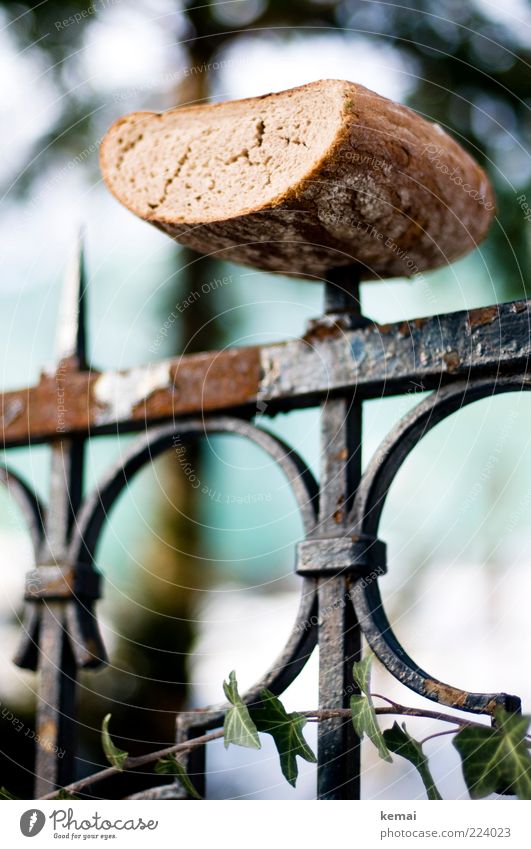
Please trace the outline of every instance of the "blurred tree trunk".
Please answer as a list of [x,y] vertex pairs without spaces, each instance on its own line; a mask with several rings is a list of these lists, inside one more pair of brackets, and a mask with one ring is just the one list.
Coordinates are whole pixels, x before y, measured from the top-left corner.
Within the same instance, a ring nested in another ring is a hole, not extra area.
[[[200,590],[208,580],[208,563],[198,558],[201,535],[200,489],[193,488],[172,450],[157,462],[157,478],[164,492],[154,522],[153,540],[141,556],[145,567],[135,592],[143,610],[143,615],[123,623],[124,634],[116,653],[124,666],[143,677],[134,696],[135,705],[116,702],[116,681],[110,688],[108,705],[102,707],[100,699],[97,711],[102,717],[107,710],[112,712],[117,743],[135,755],[174,742],[176,714],[187,704],[189,676],[188,657],[196,634],[195,617]],[[174,311],[179,314],[170,355],[216,348],[223,341],[222,325],[215,320],[218,292],[203,293],[201,285],[219,275],[219,265],[210,258],[201,256],[189,249],[175,246],[175,286],[161,314],[161,323]],[[184,85],[176,91],[176,105],[192,104],[207,100],[208,77],[204,70],[210,58],[198,47],[192,49],[190,59],[194,72],[185,77]],[[126,795],[165,781],[157,776],[123,775],[117,781],[112,779],[95,789],[103,796]],[[202,442],[187,447],[187,459],[194,469],[201,470],[203,450]],[[185,301],[190,293],[200,294],[180,315],[175,306]],[[99,733],[93,737],[90,748],[99,746]],[[91,704],[90,713],[97,723],[96,704]]]

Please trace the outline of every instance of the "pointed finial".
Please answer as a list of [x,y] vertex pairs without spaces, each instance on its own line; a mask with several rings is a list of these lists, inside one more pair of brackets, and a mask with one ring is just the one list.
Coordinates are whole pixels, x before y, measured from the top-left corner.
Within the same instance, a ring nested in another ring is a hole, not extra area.
[[56,333],[56,364],[66,359],[76,358],[79,369],[86,367],[86,317],[85,313],[86,295],[86,280],[84,262],[83,232],[81,228],[78,233],[76,243],[67,266],[60,303],[58,327]]

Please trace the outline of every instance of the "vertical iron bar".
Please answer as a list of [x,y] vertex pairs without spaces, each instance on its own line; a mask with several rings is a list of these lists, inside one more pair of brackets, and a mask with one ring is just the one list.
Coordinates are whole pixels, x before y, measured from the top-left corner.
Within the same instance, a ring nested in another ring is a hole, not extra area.
[[344,266],[346,267],[337,268],[330,271],[325,282],[324,297],[324,313],[330,313],[347,311],[361,316],[361,308],[359,290],[359,284],[360,274],[359,269],[354,266]]
[[[39,684],[36,724],[37,743],[36,750],[36,795],[40,796],[71,781],[74,776],[77,677],[77,668],[65,623],[66,606],[71,600],[48,602],[43,600],[40,629]],[[45,525],[45,535],[39,562],[61,564],[66,562],[69,539],[82,500],[84,460],[84,438],[61,439],[51,444],[51,474]],[[71,255],[64,281],[58,327],[56,333],[56,367],[58,436],[62,431],[59,413],[59,402],[68,403],[68,373],[86,367],[87,354],[86,335],[86,286],[82,234],[81,233]]]
[[75,694],[76,669],[70,645],[63,631],[63,619],[64,607],[62,602],[44,602],[41,621],[38,706],[36,723],[35,790],[37,797],[51,792],[58,787],[67,785],[73,779],[74,747],[74,733],[73,714]]
[[[40,796],[73,780],[75,728],[76,667],[68,638],[65,632],[65,601],[51,602],[41,601],[43,606],[40,629],[39,682],[36,727],[37,742],[36,753],[36,795]],[[52,446],[50,497],[46,519],[44,544],[40,559],[42,563],[61,563],[65,560],[69,534],[81,498],[83,465],[83,446],[76,441],[62,440]]]
[[[342,536],[347,530],[348,513],[361,476],[361,402],[350,396],[329,399],[323,403],[321,411],[321,459],[322,465],[319,522],[319,536]],[[350,695],[356,691],[352,676],[352,664],[361,657],[361,633],[349,595],[351,581],[346,574],[319,577],[319,704],[322,709],[345,708],[349,706]],[[340,799],[360,799],[360,743],[350,719],[335,718],[319,722],[318,736],[318,798],[323,800]],[[359,312],[358,280],[351,269],[332,276],[326,286],[325,302],[327,311],[346,311]]]

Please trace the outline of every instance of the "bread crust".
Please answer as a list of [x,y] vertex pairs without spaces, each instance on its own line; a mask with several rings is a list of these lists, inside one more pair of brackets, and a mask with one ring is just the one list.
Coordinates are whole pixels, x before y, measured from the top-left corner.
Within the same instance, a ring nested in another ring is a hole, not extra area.
[[[305,92],[310,110],[313,102],[328,92],[338,92],[342,99],[341,116],[332,142],[305,173],[282,192],[258,205],[242,206],[235,215],[197,218],[181,209],[145,211],[124,193],[116,163],[115,139],[123,125],[168,121],[167,116],[175,116],[175,110],[164,114],[137,112],[115,121],[102,142],[100,160],[104,181],[116,197],[134,213],[180,242],[204,254],[266,270],[320,279],[333,267],[358,264],[362,279],[411,276],[428,269],[438,267],[468,253],[485,237],[495,212],[492,191],[484,171],[447,133],[410,110],[356,84],[344,81],[326,80],[291,90],[236,102],[254,113],[265,98],[285,98],[292,92]],[[199,110],[215,123],[219,110],[230,108],[230,103],[179,108],[181,120]]]

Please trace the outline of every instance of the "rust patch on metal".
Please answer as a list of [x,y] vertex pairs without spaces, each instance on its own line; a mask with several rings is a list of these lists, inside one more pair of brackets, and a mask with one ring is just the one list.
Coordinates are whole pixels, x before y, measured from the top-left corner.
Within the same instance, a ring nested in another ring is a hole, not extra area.
[[302,338],[302,341],[310,344],[317,342],[340,337],[347,328],[342,326],[339,321],[327,322],[326,323],[321,320],[309,321],[308,329]]
[[47,719],[39,726],[36,738],[37,745],[46,752],[52,752],[56,751],[56,742],[58,729],[55,721],[51,719]]
[[177,416],[186,413],[208,411],[245,405],[256,400],[260,388],[261,372],[260,347],[228,349],[220,352],[192,355],[182,358],[171,370],[172,387],[169,393],[156,393],[140,411],[135,410],[135,419],[139,412],[152,416],[162,412],[167,416],[169,407],[172,414]]
[[[90,433],[93,428],[108,424],[163,420],[190,414],[241,407],[256,400],[260,387],[260,348],[256,346],[189,355],[160,364],[161,371],[160,378],[156,383],[149,380],[153,368],[141,367],[123,372],[105,372],[105,380],[108,386],[123,384],[138,377],[138,392],[127,392],[119,408],[109,393],[101,393],[102,375],[99,371],[65,371],[55,374],[43,373],[37,386],[3,393],[0,403],[0,433],[5,446],[47,439],[62,439],[67,434]],[[167,369],[167,378],[163,386],[162,368]],[[139,393],[145,381],[145,397]],[[131,397],[126,409],[127,394]]]
[[336,524],[342,524],[344,520],[345,516],[345,511],[344,509],[345,497],[341,494],[337,500],[337,506],[335,511],[332,516],[333,520]]
[[301,337],[301,341],[311,344],[318,341],[326,341],[330,339],[334,339],[352,331],[360,330],[377,327],[373,321],[357,312],[346,310],[345,311],[326,314],[318,318],[309,321],[305,335]]
[[456,372],[459,368],[461,363],[459,355],[456,351],[451,351],[443,353],[443,359],[446,365],[448,372],[452,373]]
[[411,335],[412,331],[415,329],[419,330],[423,328],[428,319],[424,317],[401,321],[399,325],[382,325],[381,328],[384,328],[385,333],[391,329],[396,333],[402,336],[406,336]]
[[469,323],[472,330],[478,327],[490,324],[499,318],[499,308],[496,304],[488,307],[476,309],[469,312]]
[[466,703],[468,694],[464,691],[431,679],[427,679],[424,685],[424,689],[427,696],[435,699],[435,700],[448,706],[461,707]]

